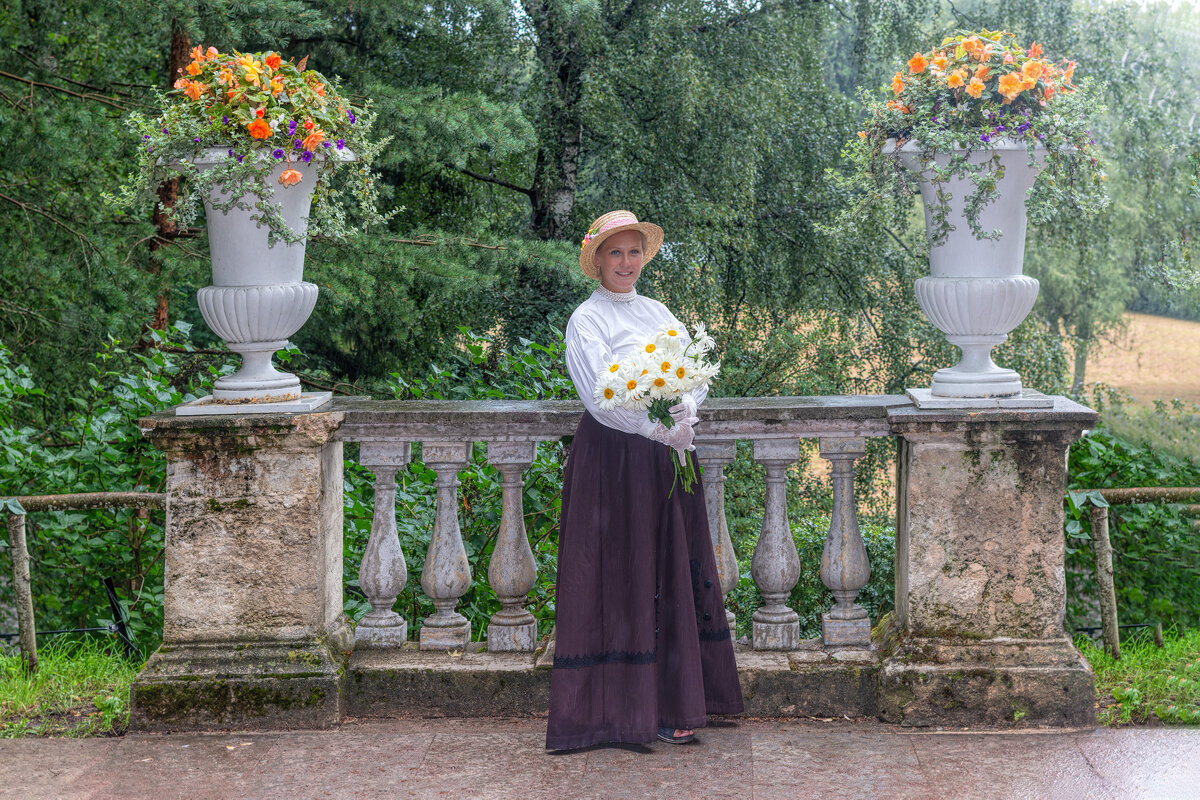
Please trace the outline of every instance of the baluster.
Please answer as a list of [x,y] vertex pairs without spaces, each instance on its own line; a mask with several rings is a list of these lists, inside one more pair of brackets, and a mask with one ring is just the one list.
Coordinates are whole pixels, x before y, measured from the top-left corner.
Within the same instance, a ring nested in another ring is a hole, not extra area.
[[457,510],[457,473],[468,464],[472,449],[470,442],[435,441],[423,443],[422,461],[437,474],[437,506],[435,523],[421,578],[422,590],[433,602],[436,612],[424,620],[420,632],[420,650],[442,650],[463,649],[470,640],[470,626],[466,618],[455,610],[458,599],[471,587],[472,576],[461,534]]
[[488,579],[503,608],[492,616],[487,633],[489,651],[534,651],[537,640],[537,622],[525,607],[526,597],[537,581],[536,563],[526,533],[523,510],[523,471],[531,465],[536,455],[536,442],[490,442],[488,446],[488,461],[502,472],[502,510],[498,537],[488,571]]
[[[724,466],[736,459],[736,442],[698,442],[696,446],[696,456],[704,470],[704,487],[706,508],[720,585],[726,599],[736,586],[740,577],[736,555],[729,532],[725,509],[725,481]],[[732,611],[726,609],[726,616],[730,631],[736,633],[736,618]]]
[[825,645],[870,645],[870,621],[867,611],[855,601],[857,594],[869,580],[870,568],[867,553],[858,525],[854,496],[854,460],[865,455],[865,443],[863,438],[820,438],[820,455],[832,463],[833,511],[830,528],[821,559],[820,578],[835,596],[835,605],[822,616],[822,635]]
[[359,461],[375,474],[374,509],[371,531],[359,570],[359,585],[373,607],[359,622],[355,631],[355,647],[401,647],[407,639],[407,621],[392,609],[407,580],[407,569],[397,532],[395,509],[395,473],[409,462],[411,445],[407,442],[362,443]]
[[799,645],[799,616],[785,604],[799,577],[800,567],[798,554],[787,517],[786,498],[786,473],[788,466],[799,459],[799,441],[794,439],[767,439],[754,441],[754,458],[765,466],[766,484],[764,515],[760,536],[752,559],[752,575],[764,598],[764,605],[753,614],[753,648],[761,650],[791,650]]

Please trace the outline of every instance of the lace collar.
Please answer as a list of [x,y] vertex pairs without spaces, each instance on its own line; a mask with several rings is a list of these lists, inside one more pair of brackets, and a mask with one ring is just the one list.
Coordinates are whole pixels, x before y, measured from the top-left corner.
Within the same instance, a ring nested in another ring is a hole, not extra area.
[[616,293],[609,290],[602,285],[598,285],[595,290],[595,294],[604,299],[614,302],[623,303],[632,302],[637,296],[636,288],[632,288],[629,292],[623,293]]

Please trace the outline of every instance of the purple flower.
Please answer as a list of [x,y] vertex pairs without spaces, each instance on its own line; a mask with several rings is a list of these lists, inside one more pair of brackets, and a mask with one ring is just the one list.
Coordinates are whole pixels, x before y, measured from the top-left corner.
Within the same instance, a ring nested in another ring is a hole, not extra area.
[[313,157],[313,153],[309,151],[305,151],[301,156],[301,160],[307,163],[311,161]]
[[1031,127],[1030,123],[1021,123],[1017,128],[1017,133],[1023,134],[1027,132]]
[[153,146],[148,146],[148,153],[152,153],[153,151]]
[[356,117],[352,111],[348,110],[347,109],[347,113],[350,124],[355,124],[356,120]]
[[295,133],[297,126],[297,121],[293,120],[289,122],[288,133],[289,135],[293,135]]
[[338,150],[344,149],[345,144],[344,139],[339,138],[336,142],[336,146]]
[[228,124],[229,122],[228,116],[223,116],[223,122],[224,124]]
[[236,158],[239,164],[243,162],[243,157],[242,155],[238,155]]
[[274,158],[279,159],[284,157],[284,151],[281,149],[275,149],[272,154]]
[[148,140],[151,138],[150,135],[144,135],[143,138],[144,140]]
[[201,140],[199,140],[201,139],[197,137],[192,140],[196,143],[199,144]]
[[162,131],[164,134],[168,134],[169,132],[167,128],[163,128]]
[[228,156],[233,157],[234,155],[234,151],[231,149],[229,149],[228,152]]
[[326,141],[326,142],[321,143],[324,148],[329,148],[332,146],[331,143]]
[[297,149],[301,149],[303,144],[301,140],[294,140],[294,148]]
[[990,141],[990,137],[986,134],[981,134],[979,138],[981,142],[985,143],[989,143]]
[[1002,132],[1006,130],[1005,126],[1001,125],[1000,125],[996,127],[994,133],[998,133]]

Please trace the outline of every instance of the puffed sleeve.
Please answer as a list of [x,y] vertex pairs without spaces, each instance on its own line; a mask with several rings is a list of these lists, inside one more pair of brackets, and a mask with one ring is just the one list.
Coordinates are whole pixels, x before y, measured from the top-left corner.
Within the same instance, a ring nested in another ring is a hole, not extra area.
[[605,340],[603,333],[594,320],[579,313],[572,315],[565,332],[566,362],[568,371],[580,399],[589,413],[598,421],[611,428],[648,437],[655,427],[655,423],[642,411],[635,412],[619,408],[608,411],[601,410],[593,396],[598,373],[606,366],[611,355],[611,349]]
[[[704,402],[707,397],[709,388],[706,383],[695,388],[688,393],[693,399],[698,407]],[[686,332],[688,327],[664,306],[662,307],[669,320],[668,324]],[[691,336],[689,332],[686,336],[686,343],[691,344]]]

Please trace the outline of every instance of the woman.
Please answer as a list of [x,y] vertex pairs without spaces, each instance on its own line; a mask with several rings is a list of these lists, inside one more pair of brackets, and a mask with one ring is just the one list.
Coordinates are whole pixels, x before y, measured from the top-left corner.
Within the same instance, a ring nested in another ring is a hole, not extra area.
[[644,265],[652,259],[664,240],[661,228],[618,210],[593,221],[581,248],[580,267],[601,286],[574,311],[566,330],[567,367],[586,411],[576,431],[564,475],[557,586],[555,653],[546,748],[571,749],[607,742],[688,742],[710,713],[740,713],[744,707],[713,554],[701,482],[688,494],[676,485],[672,458],[690,458],[696,411],[708,391],[699,388],[670,410],[675,424],[668,429],[642,412],[600,410],[593,394],[598,371],[649,340],[662,326],[684,328],[663,304],[638,294],[634,288]]

